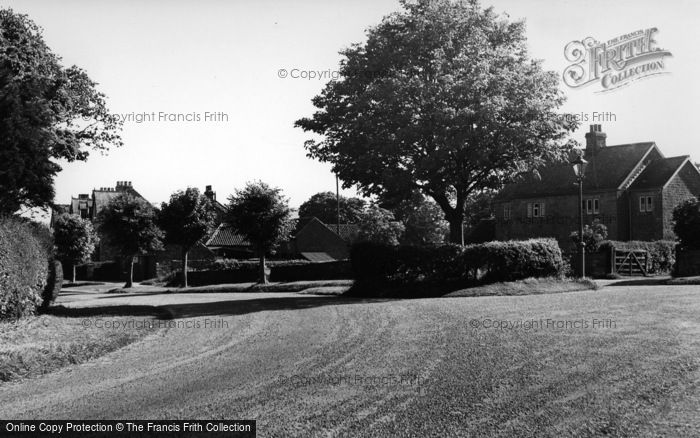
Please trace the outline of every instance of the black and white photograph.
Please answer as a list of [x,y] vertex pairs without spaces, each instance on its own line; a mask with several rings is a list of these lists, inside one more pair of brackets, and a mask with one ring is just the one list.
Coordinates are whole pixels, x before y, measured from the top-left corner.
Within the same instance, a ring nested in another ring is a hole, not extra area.
[[0,0],[0,437],[700,437],[700,143],[695,138],[700,116],[700,3],[692,0],[115,0]]

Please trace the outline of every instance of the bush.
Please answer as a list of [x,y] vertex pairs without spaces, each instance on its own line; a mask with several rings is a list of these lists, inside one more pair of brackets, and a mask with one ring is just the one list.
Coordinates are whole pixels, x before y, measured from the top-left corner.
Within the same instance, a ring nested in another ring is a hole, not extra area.
[[[586,251],[590,252],[594,252],[598,250],[601,243],[607,239],[608,235],[607,227],[601,223],[599,219],[595,219],[591,225],[585,224],[583,231],[583,240],[585,244]],[[579,231],[571,231],[570,237],[574,245],[572,249],[577,252],[580,240]]]
[[691,199],[683,202],[676,207],[673,212],[673,228],[675,233],[678,237],[681,247],[685,249],[700,249],[700,201],[696,199]]
[[0,218],[0,319],[14,319],[33,314],[42,301],[42,294],[47,283],[49,261],[52,256],[52,241],[48,232],[45,228],[14,217]]
[[631,241],[627,242],[617,241],[606,241],[601,243],[598,251],[608,251],[613,247],[621,251],[644,250],[648,251],[650,260],[649,269],[648,274],[664,274],[672,271],[675,263],[675,248],[678,242],[667,240],[659,240],[657,241]]
[[351,252],[351,263],[357,289],[412,286],[419,285],[463,285],[485,282],[510,281],[532,277],[562,276],[566,269],[558,243],[552,239],[535,239],[526,241],[492,242],[467,246],[463,248],[457,245],[448,245],[437,247],[390,246],[378,243],[362,242],[353,245]]

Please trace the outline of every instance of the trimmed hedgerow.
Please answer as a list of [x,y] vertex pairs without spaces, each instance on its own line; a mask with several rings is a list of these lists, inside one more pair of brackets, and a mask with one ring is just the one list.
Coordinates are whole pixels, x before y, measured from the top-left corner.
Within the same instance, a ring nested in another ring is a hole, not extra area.
[[49,264],[52,254],[52,248],[50,236],[45,229],[18,218],[12,217],[2,217],[0,221],[0,319],[14,319],[33,314],[42,302],[42,294],[47,283]]
[[542,277],[559,276],[563,274],[566,267],[558,243],[553,239],[533,239],[524,241],[508,241],[502,242],[496,241],[478,245],[465,247],[465,254],[469,261],[467,265],[474,274],[483,271],[483,280],[487,282],[512,281],[533,277]]
[[648,274],[665,274],[671,272],[675,264],[675,249],[678,242],[670,240],[659,240],[655,241],[605,241],[600,244],[599,251],[609,251],[612,246],[620,251],[643,250],[648,250],[650,261]]
[[351,251],[351,262],[357,288],[414,286],[419,285],[464,284],[517,280],[532,277],[562,276],[566,269],[559,246],[554,239],[534,239],[525,241],[490,242],[482,244],[469,245],[463,248],[457,245],[449,245],[437,247],[390,246],[371,242],[362,242],[354,245]]

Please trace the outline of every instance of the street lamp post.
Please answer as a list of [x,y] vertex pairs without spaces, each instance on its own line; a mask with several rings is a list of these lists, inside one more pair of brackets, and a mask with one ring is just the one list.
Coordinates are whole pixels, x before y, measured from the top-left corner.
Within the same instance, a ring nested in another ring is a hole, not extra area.
[[583,222],[583,182],[585,170],[588,163],[579,155],[577,159],[572,162],[573,167],[577,180],[579,188],[579,200],[578,204],[579,220],[579,242],[581,262],[581,277],[585,278],[585,243],[583,237],[583,231],[584,227]]

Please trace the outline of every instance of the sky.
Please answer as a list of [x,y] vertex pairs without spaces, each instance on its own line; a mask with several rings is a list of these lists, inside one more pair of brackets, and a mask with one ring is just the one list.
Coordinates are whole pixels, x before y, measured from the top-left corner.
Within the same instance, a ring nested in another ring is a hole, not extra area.
[[[335,179],[328,165],[308,158],[302,144],[310,135],[293,126],[295,120],[313,114],[312,98],[320,92],[341,59],[339,50],[365,40],[365,30],[380,23],[382,17],[401,8],[397,0],[299,0],[295,1],[153,0],[149,1],[51,0],[0,1],[0,5],[26,14],[43,28],[45,40],[66,66],[75,64],[84,69],[107,97],[110,111],[128,119],[122,130],[123,148],[112,148],[105,156],[93,151],[87,162],[62,163],[63,171],[56,177],[56,203],[69,203],[70,197],[128,180],[151,203],[166,201],[174,190],[212,185],[221,202],[248,181],[258,179],[282,188],[295,208],[318,191],[335,190]],[[615,114],[595,123],[601,124],[609,145],[654,140],[666,156],[689,155],[700,162],[694,127],[700,119],[698,73],[700,69],[700,3],[693,0],[662,1],[532,0],[483,0],[483,4],[526,23],[530,54],[560,75],[569,64],[563,53],[568,42],[591,37],[603,42],[641,29],[656,28],[655,43],[673,55],[664,59],[664,74],[653,76],[602,94],[598,85],[575,89],[560,85],[568,99],[561,111],[592,117],[594,112]],[[583,144],[590,120],[571,136]],[[137,117],[155,113],[155,120],[136,121]],[[344,195],[355,196],[354,189],[345,189]],[[161,120],[174,117],[180,121]]]

